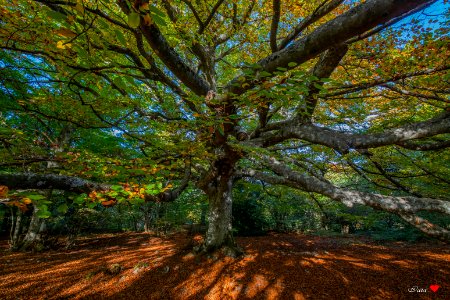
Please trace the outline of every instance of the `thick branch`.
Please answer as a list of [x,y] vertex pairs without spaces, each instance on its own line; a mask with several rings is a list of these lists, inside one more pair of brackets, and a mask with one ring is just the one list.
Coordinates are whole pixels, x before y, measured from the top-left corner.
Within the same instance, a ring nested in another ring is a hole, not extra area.
[[442,200],[429,198],[405,197],[396,197],[377,194],[373,194],[351,190],[339,188],[330,183],[318,179],[310,176],[298,173],[294,171],[281,162],[273,158],[263,157],[265,165],[278,175],[276,176],[253,170],[246,172],[248,176],[254,177],[272,184],[283,185],[309,192],[319,193],[344,204],[351,207],[357,204],[368,206],[377,209],[397,214],[425,233],[436,238],[446,241],[450,241],[450,232],[416,216],[415,213],[422,211],[438,212],[450,215],[450,202]]
[[448,148],[450,147],[450,140],[446,140],[448,141],[437,142],[423,143],[417,143],[409,141],[398,143],[398,145],[404,148],[412,150],[423,151],[434,151],[443,149]]
[[[320,79],[325,78],[329,78],[347,52],[348,48],[346,45],[338,45],[337,47],[333,47],[322,54],[319,60],[311,72],[312,75]],[[309,94],[305,97],[304,106],[299,110],[300,119],[305,120],[310,120],[313,113],[317,104],[317,94],[321,91],[317,86],[322,86],[324,82],[319,80],[318,82],[311,82],[308,86]]]
[[450,202],[442,200],[429,198],[405,197],[396,197],[377,194],[373,194],[351,190],[339,188],[331,184],[310,176],[298,173],[292,170],[278,161],[273,159],[266,165],[280,176],[269,175],[258,171],[252,171],[247,174],[273,184],[279,184],[289,186],[297,189],[301,189],[308,192],[315,192],[327,196],[332,199],[337,200],[348,206],[352,206],[356,204],[366,205],[374,208],[396,213],[416,213],[420,211],[429,211],[450,214]]
[[[77,177],[63,175],[51,174],[21,173],[0,173],[0,185],[4,185],[11,189],[54,189],[68,191],[78,193],[89,193],[92,191],[106,191],[110,190],[110,185],[105,183],[99,183],[87,180]],[[151,195],[147,194],[145,198],[146,201],[155,201],[170,202],[175,200],[187,187],[190,179],[190,169],[186,169],[185,175],[181,183],[178,187],[162,192],[156,195]]]
[[23,173],[0,173],[0,185],[8,186],[11,189],[55,189],[69,191],[79,193],[88,193],[94,190],[109,190],[109,185],[102,183],[98,183],[76,177],[63,175],[47,174]]
[[[155,53],[170,71],[182,82],[195,93],[198,95],[206,95],[210,88],[207,82],[197,75],[195,71],[187,64],[175,50],[171,47],[166,39],[159,29],[157,25],[153,23],[147,25],[145,21],[141,20],[139,28],[148,43]],[[118,0],[120,6],[126,14],[130,13],[127,5],[124,0]]]
[[368,31],[361,35],[353,37],[353,38],[347,41],[347,44],[353,43],[367,38],[371,36],[376,34],[384,29],[389,27],[397,23],[403,19],[424,9],[432,4],[432,2],[428,2],[400,16],[390,20],[387,22],[378,26],[378,27],[372,29],[372,30]]
[[[272,54],[258,62],[261,70],[266,72],[273,73],[280,67],[291,69],[294,67],[288,63],[294,62],[300,64],[305,62],[333,46],[339,45],[354,36],[363,33],[379,24],[401,15],[425,3],[434,2],[425,0],[374,0],[367,1],[351,9],[345,13],[322,25],[308,35],[282,50]],[[227,87],[227,92],[240,95],[260,82],[257,80],[250,80],[242,76],[233,80]]]
[[332,148],[343,153],[347,153],[351,149],[364,149],[380,147],[394,144],[399,145],[410,140],[418,139],[435,136],[439,134],[450,133],[450,113],[447,112],[435,118],[425,121],[406,125],[386,130],[380,133],[358,134],[353,134],[317,126],[313,124],[291,125],[287,123],[282,124],[279,131],[263,134],[259,137],[249,141],[250,144],[267,147],[291,138],[295,138],[322,145]]

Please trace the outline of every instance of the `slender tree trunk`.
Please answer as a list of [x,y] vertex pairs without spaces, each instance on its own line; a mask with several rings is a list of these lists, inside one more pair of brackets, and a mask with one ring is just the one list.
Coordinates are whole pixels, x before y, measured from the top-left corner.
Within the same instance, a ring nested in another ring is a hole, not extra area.
[[350,226],[347,224],[341,224],[341,233],[344,234],[349,234],[349,232]]
[[205,226],[206,226],[207,222],[206,224],[206,215],[208,210],[208,206],[202,203],[201,210],[200,225]]
[[144,214],[144,232],[148,233],[149,231],[150,233],[150,216],[148,211],[145,211]]
[[34,206],[34,208],[30,223],[26,234],[20,246],[21,251],[25,251],[31,249],[40,251],[43,245],[42,242],[42,233],[45,232],[46,226],[44,219],[39,218],[37,214],[39,210],[37,206]]
[[160,212],[160,203],[151,203],[149,202],[144,204],[143,210],[144,214],[144,232],[150,232],[152,228],[155,224],[155,221],[158,220]]
[[11,249],[16,250],[17,248],[20,243],[20,236],[22,224],[22,217],[23,213],[19,210],[17,210],[16,220],[15,220],[14,224],[16,225],[12,224],[13,227],[14,225],[13,234],[11,238]]

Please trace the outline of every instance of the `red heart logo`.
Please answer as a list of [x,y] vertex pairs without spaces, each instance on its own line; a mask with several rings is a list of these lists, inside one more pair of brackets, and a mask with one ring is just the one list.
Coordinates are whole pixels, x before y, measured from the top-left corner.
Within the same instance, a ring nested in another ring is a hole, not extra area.
[[435,284],[434,285],[430,285],[430,289],[434,292],[438,292],[436,291],[441,287],[439,285]]

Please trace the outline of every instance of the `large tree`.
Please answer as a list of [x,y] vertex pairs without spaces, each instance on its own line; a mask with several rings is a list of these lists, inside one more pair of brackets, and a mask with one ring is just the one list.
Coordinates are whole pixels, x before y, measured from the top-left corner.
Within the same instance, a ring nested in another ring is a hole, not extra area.
[[[0,28],[3,121],[11,132],[19,130],[18,118],[28,118],[46,127],[56,122],[62,128],[72,127],[81,139],[92,132],[122,140],[115,150],[103,153],[117,165],[139,158],[142,178],[165,178],[158,191],[142,195],[146,200],[173,201],[188,184],[203,191],[209,199],[209,226],[202,250],[209,251],[225,247],[233,252],[237,249],[232,236],[231,218],[233,182],[251,177],[268,183],[320,194],[350,206],[360,204],[394,213],[429,235],[444,240],[450,240],[450,231],[429,222],[419,214],[423,211],[449,214],[447,165],[450,127],[449,92],[449,20],[439,13],[448,8],[445,3],[423,0],[374,0],[345,2],[341,0],[295,1],[162,0],[153,2],[120,0],[110,2],[98,0],[2,0]],[[84,171],[94,168],[98,160],[80,170],[75,167],[81,160],[72,151],[83,144],[79,140],[71,143],[63,171],[52,174],[47,169],[40,173],[20,173],[14,166],[34,163],[36,159],[49,160],[56,154],[42,155],[25,154],[12,150],[20,133],[2,137],[4,157],[9,170],[0,174],[0,183],[12,189],[29,188],[51,188],[81,192],[109,189],[117,173],[89,175]],[[344,186],[342,177],[354,181],[363,180],[372,187]],[[123,155],[118,148],[136,149],[136,155]],[[435,7],[436,14],[416,14],[430,7]],[[35,129],[30,135],[43,135],[41,129]]]

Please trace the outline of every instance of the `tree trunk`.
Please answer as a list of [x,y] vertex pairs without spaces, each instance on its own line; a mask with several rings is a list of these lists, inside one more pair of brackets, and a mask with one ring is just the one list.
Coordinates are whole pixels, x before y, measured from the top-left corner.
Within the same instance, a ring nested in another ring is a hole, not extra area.
[[38,217],[37,213],[39,210],[35,205],[34,208],[30,223],[26,234],[21,244],[20,249],[24,251],[32,249],[32,250],[41,251],[44,245],[43,246],[42,235],[44,231],[45,233],[46,227],[45,220]]
[[206,220],[206,215],[208,210],[208,206],[206,204],[202,203],[201,210],[200,225],[205,226],[207,225]]
[[350,226],[347,224],[341,224],[341,233],[344,234],[349,234],[349,232]]
[[217,187],[214,191],[215,192],[208,195],[209,199],[209,203],[208,220],[209,224],[206,236],[205,244],[208,249],[213,250],[219,248],[223,245],[233,245],[232,230],[232,208],[231,185],[231,180],[229,180],[221,186]]
[[220,164],[215,177],[209,183],[206,190],[209,202],[208,218],[208,227],[204,243],[196,250],[198,251],[208,253],[218,250],[222,250],[226,256],[236,257],[244,253],[236,244],[232,234],[232,179],[233,169],[228,165],[220,161],[216,164]]
[[149,231],[150,233],[150,216],[148,211],[145,211],[144,214],[144,232],[148,233]]
[[13,234],[11,238],[11,249],[13,250],[17,250],[18,246],[20,243],[20,235],[22,224],[22,217],[23,213],[19,210],[17,210],[17,214],[15,222],[15,226],[13,223],[12,226],[14,226],[14,230]]
[[154,203],[148,202],[143,205],[142,211],[143,209],[144,221],[144,232],[150,232],[154,226],[157,219],[158,220],[159,219],[160,209],[160,203]]

